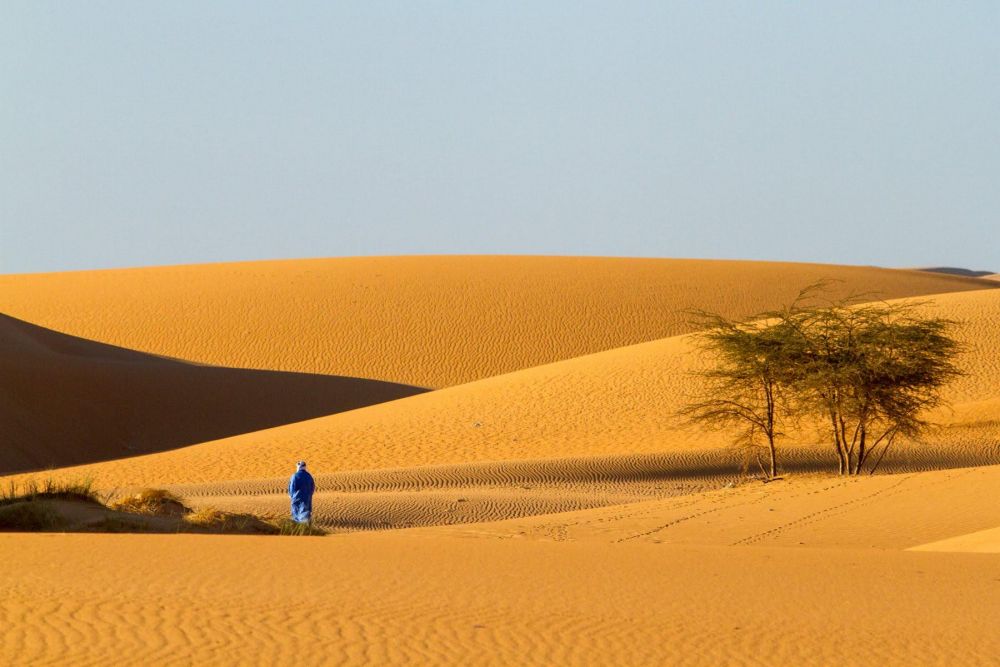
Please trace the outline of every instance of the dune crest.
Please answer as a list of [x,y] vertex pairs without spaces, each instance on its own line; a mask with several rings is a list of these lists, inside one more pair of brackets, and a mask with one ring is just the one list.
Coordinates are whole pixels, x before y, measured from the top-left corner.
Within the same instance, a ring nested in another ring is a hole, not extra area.
[[[220,517],[287,518],[287,479],[297,459],[306,458],[316,477],[315,523],[338,534],[322,538],[191,535],[0,534],[0,663],[171,663],[279,663],[291,655],[304,664],[859,664],[986,664],[998,655],[995,547],[999,513],[1000,452],[1000,294],[985,280],[911,271],[759,263],[559,258],[372,258],[0,277],[0,306],[29,321],[0,317],[0,415],[16,443],[0,451],[0,470],[109,459],[40,473],[58,482],[93,478],[97,487],[129,498],[171,497],[209,530]],[[845,479],[823,473],[836,465],[823,434],[795,433],[781,449],[785,478],[764,484],[741,475],[725,434],[679,424],[676,411],[695,387],[689,371],[706,362],[694,350],[682,309],[694,306],[736,315],[780,305],[805,284],[821,277],[843,278],[841,288],[925,301],[928,312],[960,320],[966,375],[947,390],[954,405],[931,416],[943,427],[891,451],[877,476]],[[88,515],[71,525],[72,530],[93,530],[102,518]],[[41,475],[0,476],[2,489]],[[837,641],[860,631],[878,641]],[[444,388],[425,393],[405,381]]]
[[839,280],[838,293],[865,292],[887,299],[984,288],[985,282],[977,279],[921,272],[864,267],[766,262],[576,257],[420,256],[277,261],[0,276],[0,312],[61,332],[122,347],[210,365],[360,377],[431,388],[451,386],[522,369],[692,331],[686,309],[701,308],[736,316],[778,306],[792,299],[800,288],[823,278]]
[[966,534],[917,546],[910,549],[912,551],[948,552],[957,553],[985,553],[1000,554],[1000,527],[997,527]]
[[[317,472],[328,472],[501,461],[646,454],[677,454],[676,464],[728,446],[727,434],[682,426],[675,413],[694,389],[689,371],[704,361],[693,351],[689,336],[678,336],[537,367],[387,403],[150,456],[59,471],[60,476],[93,476],[103,485],[208,483],[229,480],[275,479],[286,475],[289,462],[306,457]],[[899,448],[890,456],[900,461],[898,469],[924,469],[926,461],[941,467],[995,463],[1000,455],[1000,416],[996,413],[995,388],[1000,381],[1000,293],[995,289],[935,296],[927,306],[930,312],[965,322],[958,335],[971,346],[961,363],[970,373],[947,389],[954,407],[933,415],[943,428],[928,435],[928,443]],[[824,434],[805,434],[787,446],[816,445],[818,461],[829,455]]]
[[421,388],[357,378],[204,366],[150,355],[58,333],[0,314],[0,382],[5,390],[0,402],[0,423],[4,423],[5,446],[0,449],[0,473],[50,468],[147,454],[250,431],[317,417],[421,393]]

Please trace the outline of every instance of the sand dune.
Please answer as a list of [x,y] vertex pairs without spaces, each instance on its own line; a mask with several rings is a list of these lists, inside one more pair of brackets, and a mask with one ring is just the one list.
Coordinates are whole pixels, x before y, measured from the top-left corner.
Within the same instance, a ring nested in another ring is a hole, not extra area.
[[[561,459],[505,461],[486,463],[355,471],[316,475],[315,522],[331,531],[378,530],[425,526],[466,524],[624,504],[704,493],[737,485],[741,481],[736,458],[729,448],[654,454],[628,454]],[[278,518],[287,515],[286,477],[270,479],[171,485],[169,490],[184,498],[188,506]],[[975,466],[984,460],[1000,462],[1000,439],[983,449],[957,447],[948,443],[898,448],[885,457],[879,468],[885,474]],[[783,450],[783,470],[814,476],[831,470],[830,455],[826,448],[813,446]]]
[[[36,323],[0,318],[0,416],[18,444],[0,454],[6,469],[115,457],[42,474],[65,481],[93,477],[104,490],[169,486],[193,508],[286,515],[285,482],[295,459],[307,457],[317,480],[316,521],[340,534],[321,538],[190,535],[0,535],[0,664],[248,664],[294,660],[299,664],[803,664],[987,664],[1000,654],[997,545],[999,467],[1000,444],[1000,291],[979,289],[988,281],[917,272],[752,263],[520,258],[388,258],[242,264],[0,278],[0,309]],[[782,453],[787,476],[769,484],[741,480],[725,435],[681,426],[674,413],[694,388],[688,372],[700,364],[678,310],[689,305],[737,313],[779,304],[805,282],[839,272],[854,287],[905,297],[941,291],[926,308],[964,322],[966,376],[948,390],[955,407],[934,415],[943,428],[888,455],[879,476],[842,479],[823,474],[833,463],[818,435],[798,432]],[[372,378],[446,387],[430,393]],[[0,485],[35,477],[33,473],[0,477]],[[303,421],[220,437],[294,419]]]
[[[915,541],[941,538],[1000,519],[994,498],[1000,467],[846,480],[806,478],[743,486],[693,496],[489,524],[298,539],[232,536],[0,535],[6,566],[0,570],[0,661],[73,664],[158,664],[178,660],[232,664],[279,662],[294,653],[297,664],[514,664],[537,665],[671,664],[675,665],[990,664],[1000,652],[996,591],[1000,562],[993,554],[903,551]],[[845,641],[861,628],[864,641]]]
[[[727,445],[727,435],[680,427],[675,413],[692,389],[688,370],[699,361],[685,335],[627,347],[444,389],[394,402],[207,443],[157,455],[59,471],[66,476],[92,476],[105,486],[154,485],[284,478],[292,461],[306,457],[317,473],[481,462],[665,453],[675,455],[674,465],[683,467],[705,455],[732,471],[734,458],[714,453]],[[948,390],[955,407],[934,416],[944,427],[928,436],[928,443],[900,449],[892,454],[900,464],[896,470],[922,469],[921,460],[927,457],[940,467],[951,457],[958,465],[997,463],[1000,423],[995,387],[1000,383],[1000,291],[986,290],[937,296],[929,307],[935,313],[965,321],[959,337],[971,344],[962,364],[970,373]],[[821,449],[812,460],[827,460],[827,453]],[[805,469],[811,457],[803,455]]]
[[842,280],[841,291],[872,292],[890,298],[983,288],[981,280],[922,272],[843,266],[734,261],[480,256],[476,257],[391,257],[262,262],[61,273],[0,276],[0,312],[68,334],[154,354],[220,366],[328,374],[382,380],[424,387],[442,387],[691,331],[684,309],[701,308],[739,315],[774,306],[791,299],[800,288],[821,278]]
[[201,366],[131,351],[50,331],[0,314],[0,381],[4,390],[0,402],[0,422],[4,423],[5,446],[0,449],[0,474],[20,470],[37,469],[127,457],[161,451],[251,430],[307,419],[419,393],[419,388],[355,378]]
[[985,553],[1000,554],[1000,527],[997,527],[941,540],[911,548],[914,551],[951,552],[964,553]]
[[945,537],[962,541],[964,535],[1000,526],[1000,505],[991,500],[1000,486],[1000,465],[852,478],[835,478],[817,475],[796,475],[768,484],[756,482],[675,497],[498,522],[434,529],[441,535],[609,543],[830,548],[912,549]]

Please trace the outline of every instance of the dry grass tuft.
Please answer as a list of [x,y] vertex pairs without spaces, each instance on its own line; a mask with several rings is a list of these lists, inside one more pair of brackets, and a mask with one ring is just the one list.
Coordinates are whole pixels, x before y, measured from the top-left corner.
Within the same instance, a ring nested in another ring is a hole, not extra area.
[[144,489],[139,492],[114,501],[108,504],[109,508],[116,511],[156,516],[182,516],[191,512],[179,501],[181,500],[168,491],[161,489]]
[[50,479],[40,483],[30,478],[19,486],[12,480],[5,489],[0,490],[0,506],[40,500],[74,500],[97,503],[101,502],[90,478],[82,480],[67,482],[56,482]]
[[279,535],[286,536],[325,536],[327,532],[311,524],[306,524],[298,523],[287,518],[283,519],[277,520],[272,523],[275,527]]
[[210,527],[221,523],[225,523],[227,518],[228,514],[211,507],[206,507],[194,511],[184,516],[184,520],[191,525]]
[[184,516],[183,520],[186,525],[192,528],[204,529],[214,533],[259,534],[279,534],[279,529],[271,523],[265,522],[253,515],[247,514],[237,514],[221,511],[211,507],[204,507]]

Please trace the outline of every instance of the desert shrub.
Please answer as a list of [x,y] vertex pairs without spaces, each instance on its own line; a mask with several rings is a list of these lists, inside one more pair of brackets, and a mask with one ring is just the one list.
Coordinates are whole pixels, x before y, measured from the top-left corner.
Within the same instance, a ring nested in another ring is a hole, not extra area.
[[100,499],[91,479],[87,479],[71,482],[57,482],[49,479],[41,483],[34,480],[28,480],[18,487],[12,480],[0,495],[0,505],[6,505],[28,501],[43,500],[75,500],[100,504]]
[[200,526],[212,526],[218,524],[224,524],[227,518],[227,514],[212,507],[207,507],[197,510],[195,510],[184,516],[184,520],[190,524]]
[[157,516],[173,516],[184,515],[190,512],[183,505],[178,498],[168,491],[161,489],[144,489],[138,492],[116,500],[108,504],[109,509],[124,512]]
[[318,536],[327,535],[325,531],[311,524],[298,523],[287,518],[278,520],[273,524],[277,529],[278,534],[284,536]]
[[249,514],[238,514],[221,511],[211,507],[205,507],[187,514],[183,518],[184,523],[191,527],[219,533],[254,534],[279,534],[280,530],[276,525],[263,521],[256,516]]

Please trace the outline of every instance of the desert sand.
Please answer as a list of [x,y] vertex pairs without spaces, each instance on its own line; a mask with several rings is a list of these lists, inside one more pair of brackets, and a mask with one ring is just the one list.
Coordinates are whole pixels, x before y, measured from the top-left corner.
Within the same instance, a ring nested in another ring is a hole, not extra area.
[[[0,574],[0,662],[16,664],[269,664],[295,653],[302,664],[987,664],[1000,654],[1000,503],[1000,293],[989,280],[906,270],[751,262],[512,257],[414,257],[319,260],[0,276],[1,418],[15,430],[0,459],[0,485],[90,479],[109,496],[145,487],[170,489],[192,507],[275,517],[288,513],[285,486],[295,460],[306,458],[317,479],[316,523],[332,533],[324,537],[213,535],[0,534],[6,567]],[[688,308],[740,315],[782,305],[806,284],[822,278],[838,279],[837,293],[866,292],[871,298],[919,300],[927,311],[960,321],[965,375],[947,389],[951,406],[930,416],[940,425],[921,442],[903,442],[889,454],[878,475],[841,480],[823,434],[807,427],[789,434],[781,479],[767,484],[744,477],[725,434],[683,425],[675,413],[696,387],[689,373],[706,362],[693,346]]]
[[421,256],[261,262],[0,276],[0,312],[63,333],[144,352],[210,365],[366,378],[430,388],[450,386],[552,362],[692,331],[688,309],[698,308],[738,315],[751,313],[791,300],[800,288],[823,278],[840,281],[834,293],[859,292],[890,298],[982,289],[981,279],[875,268],[763,262],[555,257],[503,257]]
[[0,471],[38,469],[166,450],[224,436],[315,417],[421,393],[424,389],[374,380],[324,375],[207,366],[141,353],[59,333],[0,314],[0,367],[5,389],[16,400],[0,401],[0,416],[9,445],[0,452]]

